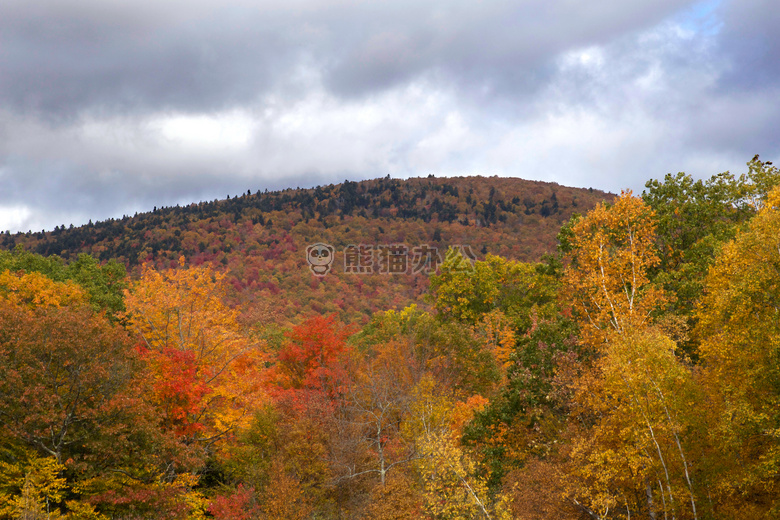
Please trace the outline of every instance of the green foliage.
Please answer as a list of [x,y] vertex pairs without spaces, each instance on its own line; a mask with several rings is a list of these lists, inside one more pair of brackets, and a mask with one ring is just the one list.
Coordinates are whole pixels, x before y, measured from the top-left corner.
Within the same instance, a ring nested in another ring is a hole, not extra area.
[[273,477],[271,470],[272,464],[280,449],[281,441],[281,433],[279,429],[280,415],[273,407],[267,406],[256,411],[253,419],[248,427],[238,433],[236,442],[231,444],[226,450],[228,456],[224,463],[225,471],[230,480],[231,484],[241,483],[259,490],[264,489]]
[[[657,267],[650,272],[654,282],[676,297],[670,301],[670,311],[686,319],[689,329],[695,329],[696,319],[695,308],[703,289],[704,278],[720,248],[734,237],[739,227],[756,214],[772,187],[780,184],[780,171],[769,162],[761,162],[756,155],[748,164],[748,172],[737,178],[728,172],[718,174],[705,181],[693,179],[690,175],[679,173],[675,175],[667,174],[663,181],[651,180],[646,183],[647,190],[643,194],[643,199],[656,213],[658,248],[660,261]],[[699,338],[690,335],[681,345],[684,351],[695,360],[698,356]]]
[[109,316],[116,316],[125,310],[124,297],[124,291],[128,287],[125,266],[115,260],[108,260],[104,265],[100,265],[97,260],[87,254],[80,254],[75,261],[68,264],[64,270],[65,279],[73,280],[87,291],[91,305],[97,310],[105,310]]
[[747,163],[748,169],[747,173],[740,175],[738,183],[738,187],[741,198],[739,202],[742,206],[747,206],[756,211],[762,208],[770,192],[780,184],[780,169],[772,165],[772,161],[760,161],[757,154],[752,160]]
[[94,258],[87,254],[81,254],[71,263],[67,264],[58,256],[45,257],[41,255],[25,251],[21,246],[17,246],[13,251],[0,251],[0,272],[7,270],[13,272],[40,273],[57,282],[71,280],[79,284],[88,294],[90,303],[95,310],[105,310],[109,316],[115,317],[125,309],[123,293],[127,287],[125,266],[114,260],[110,260],[101,266]]
[[64,262],[60,257],[54,256],[46,257],[25,251],[21,245],[19,245],[11,251],[0,251],[0,271],[8,269],[13,272],[21,271],[28,272],[37,272],[43,274],[56,281],[64,281]]
[[567,254],[571,252],[573,246],[572,242],[575,236],[574,233],[573,228],[582,217],[582,215],[578,213],[574,213],[569,221],[563,223],[556,237],[557,243],[558,243],[557,250],[558,254]]
[[564,396],[556,393],[553,383],[558,363],[562,358],[574,354],[579,350],[576,340],[577,327],[573,321],[560,315],[553,319],[537,321],[529,331],[519,337],[511,355],[505,382],[486,408],[476,413],[474,418],[464,429],[463,442],[479,450],[488,473],[488,483],[493,490],[500,486],[502,478],[512,469],[521,467],[530,456],[545,458],[555,450],[560,428],[566,418],[567,406]]
[[476,261],[472,269],[462,269],[463,262],[468,262],[456,251],[451,251],[438,274],[431,276],[430,291],[441,320],[452,320],[466,324],[474,325],[486,314],[495,309],[502,311],[512,322],[514,327],[519,330],[527,330],[531,325],[531,309],[536,308],[537,314],[548,315],[556,294],[555,279],[543,272],[544,266],[540,264],[531,264],[509,260],[489,254],[484,261]]
[[504,357],[505,373],[504,380],[486,408],[476,414],[475,418],[465,427],[463,441],[478,448],[488,469],[490,487],[495,490],[500,485],[501,479],[511,468],[519,466],[530,454],[539,455],[549,449],[554,437],[555,423],[561,419],[555,408],[562,406],[550,397],[556,357],[573,348],[574,323],[562,316],[556,306],[557,281],[553,264],[530,264],[511,261],[489,254],[484,261],[477,261],[472,272],[454,269],[462,260],[454,254],[442,267],[441,274],[431,277],[431,289],[440,318],[447,323],[464,323],[478,328],[487,327],[495,321],[495,311],[507,318],[510,335],[505,337],[502,347],[508,351],[498,357]]
[[[648,190],[643,195],[644,200],[656,211],[658,246],[660,262],[652,274],[655,281],[676,297],[671,304],[673,311],[685,317],[691,317],[697,299],[702,290],[702,282],[716,252],[723,242],[733,237],[738,224],[750,216],[752,208],[737,204],[741,198],[740,189],[732,175],[727,172],[713,176],[707,181],[695,180],[689,175],[680,172],[674,176],[667,174],[663,182],[652,180],[646,184]],[[695,355],[695,345],[688,345],[688,352]]]

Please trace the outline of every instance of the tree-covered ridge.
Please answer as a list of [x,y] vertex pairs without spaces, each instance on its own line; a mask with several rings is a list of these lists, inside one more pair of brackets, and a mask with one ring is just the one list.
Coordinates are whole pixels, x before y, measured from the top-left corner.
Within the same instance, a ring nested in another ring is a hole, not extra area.
[[[10,249],[22,243],[27,250],[45,255],[57,255],[67,259],[81,252],[89,253],[99,260],[117,259],[130,266],[175,255],[202,261],[223,261],[235,248],[258,247],[265,258],[278,258],[284,248],[273,248],[292,233],[296,239],[312,231],[329,230],[336,246],[346,245],[356,234],[349,231],[379,225],[379,236],[395,240],[404,229],[395,229],[394,223],[406,221],[438,225],[420,237],[408,237],[416,242],[425,240],[439,242],[453,234],[444,231],[459,223],[457,238],[476,238],[472,229],[494,228],[494,232],[473,242],[474,248],[509,246],[503,241],[495,242],[496,235],[527,229],[544,232],[539,219],[551,218],[558,226],[576,212],[586,210],[607,196],[604,192],[563,187],[554,184],[503,178],[468,177],[445,179],[380,179],[305,189],[247,193],[223,200],[195,203],[182,207],[168,207],[120,219],[113,219],[75,228],[58,227],[52,232],[5,234],[1,242],[3,247]],[[506,252],[528,256],[539,256],[538,247],[523,250],[513,245]],[[553,244],[547,236],[536,239],[545,245]],[[377,239],[377,231],[372,229],[369,235],[360,238]],[[187,231],[194,231],[195,235],[183,236]]]
[[[560,222],[567,220],[572,213],[588,208],[606,197],[604,192],[564,187],[556,184],[510,178],[484,177],[435,178],[431,177],[403,180],[387,178],[322,186],[310,189],[289,189],[273,192],[248,192],[227,199],[196,203],[185,206],[155,208],[151,212],[93,223],[79,227],[57,226],[54,231],[5,234],[1,245],[11,249],[15,243],[25,243],[27,250],[46,255],[54,254],[67,258],[80,252],[88,252],[100,260],[119,259],[131,266],[148,260],[147,256],[162,251],[184,254],[188,258],[203,252],[200,242],[188,242],[178,234],[149,237],[145,233],[159,228],[184,231],[196,224],[216,223],[226,226],[251,223],[274,228],[275,219],[277,227],[288,231],[301,221],[326,229],[342,225],[346,217],[360,217],[367,220],[411,220],[425,223],[462,224],[466,227],[508,227],[515,230],[522,225],[534,225],[538,217],[546,218],[552,216]],[[215,245],[206,240],[203,245],[207,247]],[[95,250],[89,249],[99,244],[103,246]],[[480,247],[487,241],[474,244]]]
[[[381,309],[400,308],[414,302],[421,304],[427,283],[426,276],[344,276],[342,251],[349,244],[403,244],[410,248],[425,244],[438,248],[442,257],[450,245],[468,245],[480,259],[488,252],[519,260],[534,261],[555,249],[555,233],[574,213],[583,213],[610,195],[598,191],[569,188],[553,184],[498,177],[432,178],[401,180],[388,178],[303,189],[245,194],[223,200],[155,210],[149,213],[72,228],[58,227],[52,232],[0,235],[0,248],[12,249],[19,245],[32,252],[72,259],[85,252],[100,261],[117,260],[135,273],[143,262],[162,268],[176,266],[181,256],[194,265],[211,264],[227,268],[234,299],[245,304],[258,300],[274,307],[283,322],[302,315],[336,312],[352,321]],[[313,280],[305,259],[305,247],[316,242],[331,244],[337,251],[336,267],[325,279]]]

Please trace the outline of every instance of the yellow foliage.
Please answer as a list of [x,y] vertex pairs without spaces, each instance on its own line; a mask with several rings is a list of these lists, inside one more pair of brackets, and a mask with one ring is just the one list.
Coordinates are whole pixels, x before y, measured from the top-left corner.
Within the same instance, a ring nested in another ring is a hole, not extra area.
[[420,457],[415,464],[424,482],[424,510],[430,517],[445,520],[470,520],[476,518],[499,520],[510,520],[507,499],[502,495],[491,501],[485,480],[475,475],[476,466],[473,460],[457,446],[450,432],[425,433],[419,440],[419,449]]
[[87,296],[85,291],[72,281],[64,282],[56,282],[41,273],[33,272],[28,274],[24,273],[11,273],[8,269],[0,273],[0,297],[16,305],[35,306],[45,306],[60,307],[76,303],[87,303]]
[[[719,409],[712,433],[713,442],[721,454],[723,467],[727,468],[716,483],[716,488],[728,507],[755,508],[754,518],[775,517],[780,504],[777,498],[780,492],[780,443],[775,433],[780,425],[776,415],[780,405],[778,360],[780,355],[780,189],[775,187],[758,213],[732,242],[725,245],[706,277],[705,292],[698,308],[699,323],[697,332],[701,339],[700,353],[705,367],[702,379]],[[736,468],[731,461],[738,459],[745,461]]]
[[652,210],[639,198],[628,192],[623,192],[611,208],[603,204],[598,206],[573,226],[572,231],[570,263],[566,269],[564,279],[567,295],[574,303],[576,311],[580,314],[584,336],[594,345],[604,340],[605,335],[611,332],[621,333],[630,328],[640,328],[650,323],[650,313],[665,300],[662,291],[649,284],[648,270],[660,262],[655,250],[655,223]]
[[691,425],[689,412],[698,402],[691,372],[674,356],[675,344],[657,330],[650,329],[640,332],[633,331],[614,338],[600,348],[598,360],[593,368],[584,372],[575,386],[574,412],[582,418],[593,423],[591,427],[582,429],[574,439],[571,457],[573,463],[572,476],[578,476],[568,481],[568,496],[603,516],[640,496],[646,496],[649,487],[656,503],[669,502],[670,514],[694,516],[696,498],[690,473],[691,461],[682,436]]
[[401,428],[402,435],[410,441],[425,435],[443,431],[448,431],[452,420],[453,402],[441,392],[434,378],[429,375],[425,375],[412,391],[409,409],[409,417],[403,424]]
[[209,502],[202,493],[194,489],[198,486],[199,480],[199,476],[189,473],[178,474],[173,483],[163,485],[173,486],[183,490],[182,496],[182,500],[187,506],[188,513],[187,520],[204,520],[206,517],[206,512]]
[[64,516],[65,520],[108,520],[108,517],[97,512],[91,504],[84,502],[72,500],[66,502],[66,506],[68,513]]
[[60,475],[66,468],[53,457],[40,457],[31,454],[26,461],[19,462],[12,464],[0,461],[0,486],[4,488],[0,494],[0,517],[7,518],[19,518],[27,520],[48,519],[60,518],[57,512],[57,504],[62,500],[66,485],[66,481]]

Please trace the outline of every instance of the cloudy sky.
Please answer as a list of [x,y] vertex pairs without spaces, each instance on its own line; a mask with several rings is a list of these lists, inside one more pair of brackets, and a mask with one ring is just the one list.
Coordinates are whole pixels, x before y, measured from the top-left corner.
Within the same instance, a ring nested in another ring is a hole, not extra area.
[[780,13],[775,0],[727,0],[699,2],[680,0],[431,0],[1,0],[0,5],[0,230],[37,230],[148,211],[153,207],[220,198],[252,190],[315,185],[383,176],[476,175],[513,176],[618,192],[622,188],[642,189],[646,180],[682,170],[702,178],[726,170],[741,174],[754,153],[774,161],[780,149]]

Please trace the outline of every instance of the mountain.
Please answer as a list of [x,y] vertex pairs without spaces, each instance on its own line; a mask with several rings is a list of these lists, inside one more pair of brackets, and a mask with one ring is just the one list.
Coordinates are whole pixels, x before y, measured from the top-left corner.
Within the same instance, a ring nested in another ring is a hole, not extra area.
[[[336,312],[349,321],[362,321],[375,310],[394,308],[421,301],[428,285],[428,276],[412,253],[424,246],[443,257],[449,246],[464,246],[479,260],[489,253],[524,261],[538,261],[543,254],[555,251],[558,229],[576,213],[585,213],[602,200],[610,200],[615,196],[598,190],[571,188],[549,183],[512,178],[480,177],[436,178],[432,176],[405,180],[386,178],[301,189],[244,193],[233,198],[173,207],[157,208],[150,212],[70,228],[58,227],[52,232],[0,234],[0,248],[11,249],[20,245],[31,252],[71,259],[84,252],[102,261],[115,259],[125,264],[132,274],[145,262],[160,268],[176,267],[182,255],[188,263],[224,266],[234,290],[233,298],[242,308],[264,313],[266,318],[284,322],[311,314]],[[372,252],[375,272],[387,258],[390,244],[401,247],[394,252],[406,257],[407,274],[354,274],[345,272],[345,252],[348,245],[362,245]],[[335,256],[329,273],[317,277],[308,267],[306,248],[316,242],[331,246]]]

